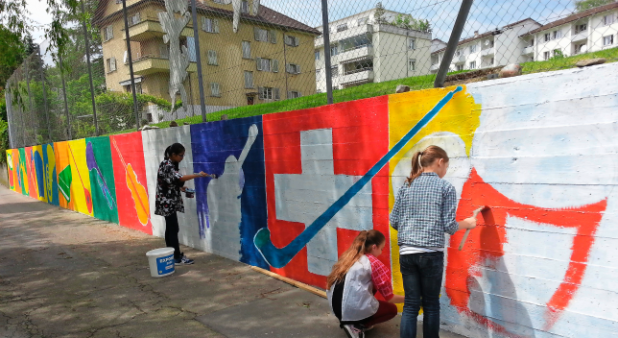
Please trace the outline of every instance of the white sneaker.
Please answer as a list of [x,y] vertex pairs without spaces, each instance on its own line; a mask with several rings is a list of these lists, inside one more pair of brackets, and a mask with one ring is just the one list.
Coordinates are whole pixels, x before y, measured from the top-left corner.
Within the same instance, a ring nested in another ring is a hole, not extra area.
[[344,331],[345,331],[349,338],[364,338],[365,336],[363,331],[355,326],[356,325],[347,324],[343,326]]

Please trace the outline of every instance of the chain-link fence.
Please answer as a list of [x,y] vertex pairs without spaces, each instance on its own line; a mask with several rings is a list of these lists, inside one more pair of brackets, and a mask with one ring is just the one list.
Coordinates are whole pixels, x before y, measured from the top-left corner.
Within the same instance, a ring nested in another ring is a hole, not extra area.
[[299,109],[393,93],[399,83],[414,89],[492,79],[507,64],[520,64],[523,74],[574,67],[582,59],[603,58],[609,63],[618,59],[618,3],[612,0],[536,0],[514,1],[480,0],[438,0],[330,1],[310,0],[301,2],[293,0],[197,0],[194,9],[191,0],[88,0],[77,12],[67,16],[66,23],[71,42],[63,52],[36,53],[30,56],[6,84],[11,147],[19,147],[48,142],[135,130],[146,125],[168,126],[171,121],[190,123],[261,114]]

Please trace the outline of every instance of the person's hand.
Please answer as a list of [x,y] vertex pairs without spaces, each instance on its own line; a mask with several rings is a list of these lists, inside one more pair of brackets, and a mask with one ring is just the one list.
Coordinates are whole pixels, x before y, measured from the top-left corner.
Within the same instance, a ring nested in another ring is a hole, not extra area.
[[181,192],[185,192],[187,188],[185,187],[181,187],[180,190]]
[[198,174],[200,177],[208,177],[208,174],[207,174],[202,171]]
[[464,228],[469,229],[473,229],[476,227],[477,223],[477,222],[476,218],[472,217],[468,218],[463,221],[464,223]]

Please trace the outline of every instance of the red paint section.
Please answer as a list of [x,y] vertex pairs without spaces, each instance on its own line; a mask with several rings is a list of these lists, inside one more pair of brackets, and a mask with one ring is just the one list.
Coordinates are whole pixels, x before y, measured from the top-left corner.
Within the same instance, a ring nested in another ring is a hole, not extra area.
[[[546,323],[545,330],[549,330],[572,300],[578,290],[585,273],[589,254],[594,241],[594,236],[607,206],[607,199],[596,203],[575,208],[559,209],[541,208],[530,205],[521,204],[511,200],[486,183],[473,168],[469,179],[464,186],[458,209],[457,219],[461,220],[470,216],[473,210],[484,205],[490,206],[490,212],[483,213],[483,217],[478,217],[479,227],[471,231],[463,251],[457,250],[465,232],[460,231],[451,237],[446,272],[445,289],[452,303],[460,312],[472,314],[468,307],[470,292],[468,283],[471,276],[480,276],[480,270],[475,268],[479,266],[491,266],[500,257],[504,255],[503,244],[507,241],[505,224],[508,216],[521,218],[532,222],[551,225],[562,228],[576,228],[577,233],[574,239],[569,265],[562,282],[547,304]],[[491,320],[475,314],[472,318],[484,325]],[[492,323],[492,327],[501,328],[498,324]],[[482,219],[485,217],[493,219]]]
[[152,235],[152,225],[149,218],[146,226],[142,224],[138,217],[136,206],[129,184],[134,182],[127,182],[127,169],[121,160],[121,156],[126,164],[131,166],[137,177],[138,183],[147,189],[147,181],[141,132],[135,132],[133,133],[110,136],[110,142],[116,141],[117,149],[112,145],[112,159],[113,163],[119,220],[119,225],[141,231],[146,233]]
[[[362,176],[383,156],[388,152],[388,96],[374,98],[303,110],[263,116],[268,216],[268,225],[273,243],[276,247],[283,247],[288,244],[305,229],[305,225],[300,223],[277,220],[275,197],[274,174],[302,174],[300,139],[300,132],[318,129],[332,129],[334,168],[335,175],[347,175]],[[388,166],[385,166],[372,181],[373,221],[374,229],[381,231],[388,239],[388,205],[389,189]],[[326,277],[310,273],[307,266],[307,251],[305,247],[287,266],[281,269],[270,268],[273,272],[309,284],[323,288],[326,286]],[[338,253],[343,252],[349,247],[358,232],[348,230],[338,229]],[[387,244],[379,259],[390,267],[390,248]]]
[[26,159],[26,163],[28,175],[29,189],[29,195],[31,198],[38,199],[38,190],[36,176],[36,172],[34,168],[34,162],[32,156],[32,147],[26,147],[25,149]]

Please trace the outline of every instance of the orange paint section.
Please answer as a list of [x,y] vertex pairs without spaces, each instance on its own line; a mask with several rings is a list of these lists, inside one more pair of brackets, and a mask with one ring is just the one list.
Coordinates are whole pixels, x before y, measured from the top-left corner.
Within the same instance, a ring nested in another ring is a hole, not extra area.
[[[508,216],[521,218],[532,222],[551,225],[562,228],[577,228],[577,233],[574,239],[569,266],[560,285],[547,304],[548,309],[545,315],[545,330],[550,329],[574,297],[579,288],[585,273],[591,248],[594,242],[594,237],[607,205],[607,200],[602,200],[597,203],[574,208],[558,209],[543,208],[514,202],[483,181],[474,168],[464,187],[457,214],[457,219],[462,220],[469,216],[475,208],[486,205],[490,207],[489,212],[483,212],[483,217],[478,217],[479,227],[471,231],[463,251],[456,250],[465,233],[461,230],[451,237],[446,272],[445,288],[453,306],[463,313],[471,314],[468,308],[470,293],[468,282],[472,276],[480,276],[479,265],[490,265],[504,255],[503,245],[506,241],[506,220]],[[478,322],[478,316],[470,316]],[[500,327],[497,323],[491,326]]]

